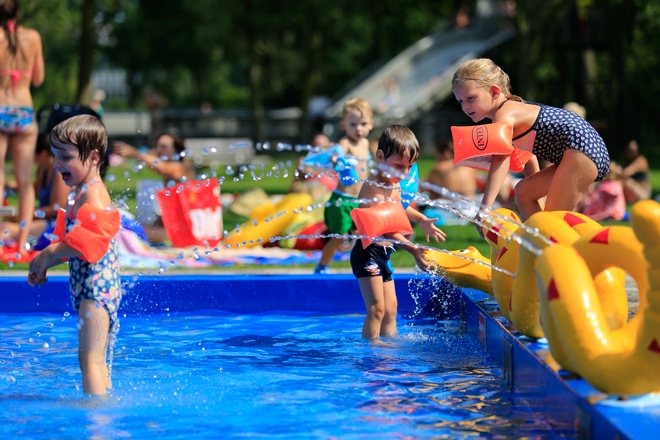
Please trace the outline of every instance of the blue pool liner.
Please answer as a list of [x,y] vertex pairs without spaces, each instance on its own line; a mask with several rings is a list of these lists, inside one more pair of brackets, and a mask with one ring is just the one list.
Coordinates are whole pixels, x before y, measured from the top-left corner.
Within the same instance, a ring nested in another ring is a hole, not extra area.
[[[660,420],[660,402],[655,396],[646,396],[618,404],[615,398],[601,393],[579,378],[560,369],[551,357],[546,343],[521,336],[501,314],[494,299],[477,290],[456,288],[443,280],[422,275],[394,275],[400,315],[416,318],[458,319],[464,324],[465,330],[483,343],[493,360],[500,368],[507,384],[524,398],[534,410],[548,421],[557,435],[570,435],[576,432],[579,438],[608,439],[629,439],[656,438]],[[245,275],[124,276],[125,294],[119,315],[143,315],[214,310],[244,314],[270,313],[283,311],[328,314],[364,314],[364,304],[355,278],[348,274],[324,275]],[[72,312],[69,296],[68,276],[52,276],[44,287],[31,288],[22,277],[0,276],[0,313],[7,314]]]

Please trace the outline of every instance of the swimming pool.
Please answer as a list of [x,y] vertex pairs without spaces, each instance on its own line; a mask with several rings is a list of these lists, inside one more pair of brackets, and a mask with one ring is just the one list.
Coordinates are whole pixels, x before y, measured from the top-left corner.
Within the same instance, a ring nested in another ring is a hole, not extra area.
[[45,438],[139,438],[222,437],[337,438],[490,438],[548,437],[643,438],[660,422],[660,413],[654,408],[617,408],[596,403],[604,397],[580,380],[555,371],[547,359],[547,345],[524,339],[499,316],[495,301],[480,292],[457,288],[429,276],[398,274],[394,278],[398,295],[400,337],[382,345],[367,344],[359,337],[365,309],[353,275],[316,276],[312,275],[262,275],[124,276],[128,289],[120,314],[124,314],[113,366],[114,391],[108,401],[100,405],[82,397],[76,351],[75,319],[70,313],[67,277],[52,276],[46,288],[29,288],[23,278],[0,276],[0,423],[0,437]]
[[306,313],[243,315],[210,312],[124,318],[113,364],[114,391],[103,405],[82,398],[76,352],[75,317],[51,315],[3,316],[0,325],[3,334],[0,380],[0,436],[27,438],[118,438],[122,437],[141,438],[234,438],[253,437],[286,438],[464,438],[487,437],[510,438],[551,436],[553,430],[515,393],[511,393],[483,347],[476,340],[463,334],[457,321],[409,320],[400,323],[400,337],[379,346],[360,339],[363,315],[321,315]]
[[[128,289],[113,364],[113,390],[108,400],[102,403],[82,397],[77,357],[76,318],[66,305],[66,277],[54,278],[48,288],[24,290],[20,283],[15,283],[13,299],[5,301],[24,312],[28,301],[37,313],[0,314],[0,330],[4,334],[0,349],[0,436],[39,438],[195,437],[202,438],[266,436],[277,438],[417,438],[503,436],[542,438],[554,434],[550,426],[507,386],[499,370],[478,340],[465,334],[448,298],[458,290],[428,279],[396,279],[401,305],[400,336],[380,345],[363,341],[360,336],[363,319],[362,300],[354,280],[341,276],[329,282],[313,277],[201,277],[127,278]],[[444,293],[438,296],[429,286]]]

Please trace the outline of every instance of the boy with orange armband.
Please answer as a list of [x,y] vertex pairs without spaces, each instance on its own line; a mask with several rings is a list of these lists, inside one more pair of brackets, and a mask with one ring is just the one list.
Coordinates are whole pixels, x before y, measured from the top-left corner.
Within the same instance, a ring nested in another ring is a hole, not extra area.
[[[358,197],[361,205],[350,213],[355,222],[361,235],[373,238],[380,236],[398,241],[397,245],[413,255],[418,266],[425,271],[429,267],[422,257],[422,250],[406,239],[402,233],[411,233],[410,221],[418,223],[426,235],[427,243],[430,236],[437,242],[445,239],[446,234],[433,224],[438,218],[430,219],[410,206],[404,209],[401,200],[400,185],[401,175],[408,175],[412,166],[416,163],[420,150],[419,144],[414,134],[407,127],[400,125],[393,125],[386,128],[380,138],[376,155],[376,161],[383,169],[371,174],[363,185]],[[386,240],[371,241],[370,239],[357,240],[351,254],[351,264],[353,272],[357,279],[367,310],[367,314],[362,332],[362,337],[372,339],[381,336],[394,336],[397,331],[396,323],[397,303],[395,288],[392,278],[393,270],[389,260],[394,248],[392,243]]]

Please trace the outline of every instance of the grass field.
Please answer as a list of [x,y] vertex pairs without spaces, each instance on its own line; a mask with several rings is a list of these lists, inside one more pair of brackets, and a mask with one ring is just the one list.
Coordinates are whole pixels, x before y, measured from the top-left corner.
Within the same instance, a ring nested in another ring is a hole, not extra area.
[[[283,154],[276,159],[265,157],[260,160],[264,163],[256,163],[255,175],[266,174],[263,179],[256,181],[252,179],[249,168],[242,179],[238,177],[240,170],[235,170],[234,175],[225,175],[225,168],[218,172],[218,177],[225,177],[221,188],[222,193],[238,194],[258,186],[271,195],[288,193],[294,178],[291,164],[297,163],[297,156]],[[109,169],[106,178],[106,183],[113,199],[126,205],[130,212],[135,212],[136,207],[135,200],[137,181],[143,179],[160,179],[159,175],[149,170],[133,171],[134,163],[129,163],[125,166]],[[489,256],[490,249],[486,242],[480,238],[474,226],[445,226],[441,228],[447,235],[447,240],[439,245],[433,242],[431,246],[452,250],[464,249],[470,246],[474,246],[485,256]],[[414,267],[414,260],[410,254],[404,251],[398,251],[392,257],[392,263],[394,267]],[[223,223],[226,228],[236,224],[244,222],[247,218],[236,217],[227,210],[223,210]],[[434,163],[434,158],[424,157],[418,161],[420,176],[426,176]],[[660,171],[653,171],[652,176],[654,195],[660,193]],[[28,265],[18,264],[11,267],[4,263],[0,263],[0,269],[26,269]],[[416,228],[415,242],[424,243],[424,237],[420,228]],[[332,267],[351,267],[348,262],[333,263]],[[17,199],[15,195],[7,197],[12,205],[17,205]],[[242,269],[249,270],[254,267],[247,266],[243,267],[232,267],[231,270]],[[199,172],[211,176],[211,170],[200,170]],[[284,176],[284,169],[289,169],[288,176]],[[301,267],[313,267],[308,264]],[[270,170],[270,177],[267,175]]]

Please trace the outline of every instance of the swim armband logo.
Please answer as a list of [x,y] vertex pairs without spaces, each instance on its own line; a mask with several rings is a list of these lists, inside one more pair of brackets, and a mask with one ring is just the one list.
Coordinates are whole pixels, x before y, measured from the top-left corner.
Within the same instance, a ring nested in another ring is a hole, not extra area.
[[513,147],[513,128],[509,123],[503,122],[463,127],[451,126],[455,153],[454,162],[455,164],[488,171],[494,155],[506,155],[510,157],[510,163],[509,170],[513,172],[520,172],[533,154],[527,151]]
[[381,236],[386,233],[399,232],[403,234],[408,234],[413,232],[410,222],[401,203],[395,202],[384,202],[368,208],[355,208],[350,212],[351,217],[355,223],[359,234],[366,237],[361,239],[364,249],[373,241],[373,238]]

